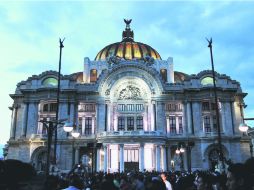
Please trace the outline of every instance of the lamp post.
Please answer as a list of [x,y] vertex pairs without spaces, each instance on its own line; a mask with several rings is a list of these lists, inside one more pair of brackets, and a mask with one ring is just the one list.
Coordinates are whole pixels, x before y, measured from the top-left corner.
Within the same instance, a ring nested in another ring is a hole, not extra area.
[[192,169],[191,160],[191,151],[192,147],[196,144],[192,141],[188,141],[186,146],[187,158],[187,164],[188,172],[191,173],[191,167]]
[[253,146],[252,139],[254,136],[254,129],[248,126],[244,121],[247,120],[254,120],[254,118],[243,118],[243,124],[242,122],[239,126],[239,130],[244,133],[245,133],[249,136],[251,137],[250,144],[249,143],[250,149],[250,156],[253,157]]
[[[63,43],[65,39],[65,37],[62,41],[60,37],[59,39],[60,49],[59,57],[58,78],[57,94],[57,101],[56,105],[57,103],[56,112],[56,121],[58,120],[59,112],[59,101],[60,87],[60,83],[61,79],[60,81],[61,71],[61,62],[62,52],[62,48],[64,47]],[[57,130],[55,130],[54,146],[54,155],[53,160],[54,164],[56,164],[56,160],[57,144]]]
[[213,59],[212,44],[212,37],[209,41],[207,38],[208,44],[209,42],[208,46],[210,49],[211,64],[212,68],[213,82],[213,87],[215,103],[216,115],[217,128],[218,138],[219,157],[219,161],[220,160],[222,165],[222,169],[223,171],[225,170],[224,157],[222,149],[221,138],[221,132],[220,127],[219,114],[218,101],[216,87],[215,75]]
[[60,37],[59,41],[60,45],[60,55],[59,62],[58,79],[57,96],[57,100],[56,119],[54,120],[48,121],[40,120],[39,122],[43,123],[47,131],[47,152],[46,169],[45,174],[46,172],[46,178],[49,174],[50,160],[50,151],[52,142],[52,138],[55,131],[54,148],[53,163],[56,164],[56,151],[57,133],[57,129],[59,124],[64,126],[62,126],[65,132],[71,132],[72,130],[74,132],[72,134],[75,138],[75,136],[79,136],[78,131],[74,131],[73,130],[73,124],[71,123],[63,123],[68,119],[59,119],[58,115],[59,109],[59,103],[60,85],[61,67],[61,60],[63,44],[64,38],[62,41]]

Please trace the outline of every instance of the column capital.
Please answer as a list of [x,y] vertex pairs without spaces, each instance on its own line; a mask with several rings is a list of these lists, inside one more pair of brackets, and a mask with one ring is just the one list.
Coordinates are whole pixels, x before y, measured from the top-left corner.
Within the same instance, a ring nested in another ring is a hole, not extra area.
[[105,104],[110,105],[111,103],[111,101],[109,100],[105,100]]
[[153,145],[156,147],[160,147],[166,144],[158,143]]
[[140,147],[144,147],[145,143],[141,142],[140,145]]

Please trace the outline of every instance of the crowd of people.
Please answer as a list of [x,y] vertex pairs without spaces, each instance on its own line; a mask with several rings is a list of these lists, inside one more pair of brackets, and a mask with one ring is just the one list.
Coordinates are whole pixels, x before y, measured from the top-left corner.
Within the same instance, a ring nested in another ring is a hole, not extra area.
[[92,173],[88,173],[82,165],[83,164],[77,165],[67,174],[63,173],[58,173],[58,175],[50,175],[46,178],[42,176],[43,181],[38,180],[38,185],[36,185],[36,181],[32,180],[33,184],[31,181],[35,175],[35,171],[31,165],[15,160],[6,160],[0,162],[0,189],[3,190],[254,190],[254,158],[250,158],[244,163],[230,163],[224,172],[212,171],[194,171],[190,173],[185,171],[151,172],[146,171],[142,172],[134,171],[119,173],[106,173],[100,172]]
[[231,163],[228,167],[226,171],[222,173],[209,171],[195,171],[191,173],[182,171],[156,172],[134,172],[112,173],[107,174],[102,172],[96,173],[89,173],[84,172],[76,166],[77,170],[73,169],[69,174],[58,176],[50,176],[46,179],[44,189],[47,190],[59,190],[63,189],[68,190],[254,190],[254,158],[252,158],[243,163]]

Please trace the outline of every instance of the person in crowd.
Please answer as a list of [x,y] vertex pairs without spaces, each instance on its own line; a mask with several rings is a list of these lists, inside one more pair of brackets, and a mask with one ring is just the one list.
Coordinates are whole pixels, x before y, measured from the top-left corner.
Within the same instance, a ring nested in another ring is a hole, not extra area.
[[251,188],[247,186],[248,182],[247,173],[248,175],[247,169],[245,165],[241,163],[234,163],[236,164],[232,164],[228,167],[227,178],[226,187],[227,185],[228,190],[251,190]]
[[250,189],[254,190],[254,157],[252,157],[247,160],[246,161],[244,164],[246,169],[247,169],[247,173],[246,184],[247,188]]
[[148,185],[146,189],[147,190],[166,190],[166,186],[164,182],[163,181],[156,178],[152,179],[152,180]]
[[100,190],[117,190],[117,188],[114,183],[114,181],[113,183],[114,178],[112,174],[106,174],[103,179],[100,187]]
[[47,190],[53,190],[57,189],[58,185],[58,177],[51,175],[49,175],[46,179],[44,183],[44,188],[42,189]]
[[131,188],[131,186],[129,182],[128,181],[126,176],[122,176],[120,182],[120,190],[130,190]]
[[212,186],[212,182],[211,175],[209,173],[205,172],[199,172],[197,175],[195,182],[195,184],[197,188],[197,190],[213,190]]
[[196,189],[194,185],[195,176],[193,174],[189,174],[189,175],[182,177],[181,177],[175,185],[175,186],[174,190],[194,190]]
[[213,190],[224,190],[228,189],[226,187],[226,185],[227,178],[224,172],[223,174],[217,173],[212,173],[212,175],[213,179],[212,177]]
[[145,190],[145,188],[143,180],[144,179],[142,174],[134,174],[132,177],[132,181],[133,189],[136,190]]
[[79,190],[83,189],[83,183],[79,176],[76,174],[74,174],[70,176],[70,182],[69,187],[68,187],[62,190]]
[[161,176],[162,181],[165,183],[166,189],[167,190],[172,190],[172,186],[170,182],[168,181],[165,173],[161,173],[160,178]]

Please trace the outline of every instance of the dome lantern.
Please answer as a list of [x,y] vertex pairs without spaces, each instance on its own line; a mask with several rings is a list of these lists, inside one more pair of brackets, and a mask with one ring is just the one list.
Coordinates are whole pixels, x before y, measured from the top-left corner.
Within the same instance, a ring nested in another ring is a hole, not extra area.
[[134,39],[134,34],[132,30],[130,28],[131,18],[130,20],[124,19],[126,26],[125,30],[122,33],[122,41],[120,42],[114,43],[109,45],[105,47],[96,55],[95,60],[98,61],[102,60],[106,60],[106,58],[113,56],[123,59],[128,60],[146,60],[144,59],[148,56],[153,58],[161,60],[161,58],[158,52],[150,46],[146,44],[139,42],[135,42]]
[[133,42],[134,40],[134,34],[132,30],[130,28],[130,24],[132,20],[131,18],[130,20],[124,19],[125,24],[126,22],[126,27],[124,32],[123,30],[122,37],[122,42]]

